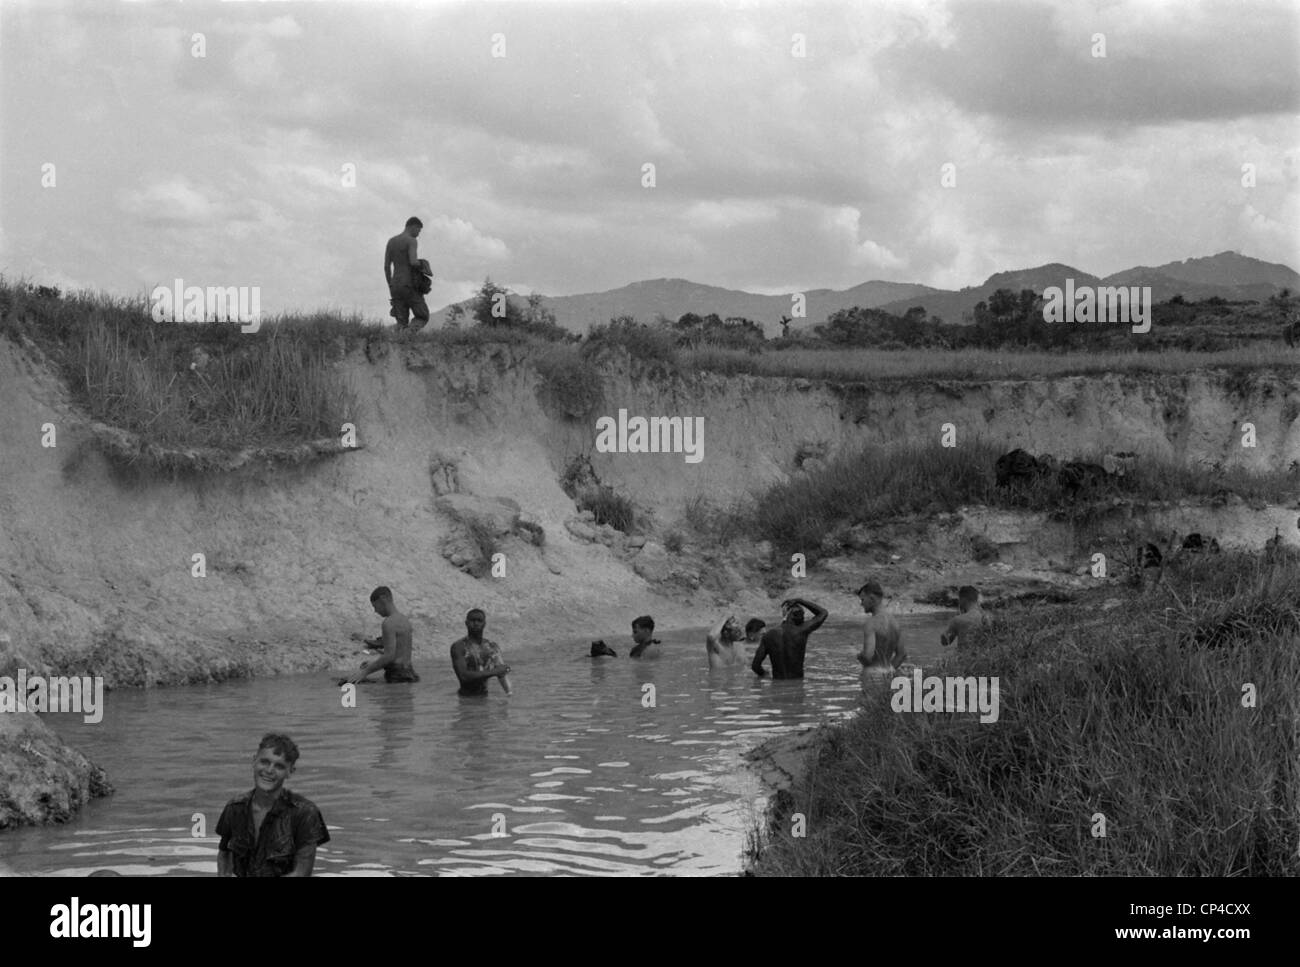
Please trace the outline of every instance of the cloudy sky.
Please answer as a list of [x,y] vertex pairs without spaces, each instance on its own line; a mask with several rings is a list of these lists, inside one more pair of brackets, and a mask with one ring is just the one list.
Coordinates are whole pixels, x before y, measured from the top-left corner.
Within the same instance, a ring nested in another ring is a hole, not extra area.
[[[642,279],[673,277],[769,294],[887,279],[953,288],[981,283],[991,272],[1060,261],[1097,274],[1230,250],[1300,268],[1300,12],[1297,2],[1047,2],[629,3],[63,3],[0,1],[0,273],[130,295],[159,284],[260,285],[263,312],[334,306],[384,316],[383,244],[414,213],[426,223],[420,249],[437,273],[431,307],[465,297],[487,276],[518,291],[558,295],[607,289]],[[643,186],[643,165],[655,165],[655,187]],[[1255,187],[1242,186],[1244,164],[1254,165]],[[956,186],[941,183],[948,163]]]

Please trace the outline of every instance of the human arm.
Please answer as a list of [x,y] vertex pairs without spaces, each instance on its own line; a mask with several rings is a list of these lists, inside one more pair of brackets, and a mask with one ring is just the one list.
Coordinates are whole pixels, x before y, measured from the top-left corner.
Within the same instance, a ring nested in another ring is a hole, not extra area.
[[499,666],[481,670],[473,670],[468,667],[465,645],[459,643],[452,646],[451,656],[455,672],[459,680],[464,684],[476,683],[507,674],[510,670],[509,666],[503,663]]
[[863,633],[863,648],[858,654],[858,660],[861,665],[866,666],[870,665],[874,659],[876,650],[876,633],[873,620],[869,617]]
[[904,641],[904,637],[901,629],[897,635],[892,662],[895,669],[908,660],[908,655]]
[[657,639],[652,639],[644,643],[636,645],[630,650],[630,657],[636,658],[641,656],[645,650],[654,645],[662,643]]
[[292,868],[283,876],[288,877],[308,877],[312,875],[318,846],[330,840],[328,830],[318,808],[311,804],[305,803],[296,810],[293,825],[293,841],[295,849]]
[[760,677],[764,677],[766,673],[764,668],[763,663],[767,656],[767,648],[765,640],[761,640],[751,664],[751,670]]
[[396,630],[389,618],[385,618],[380,639],[382,643],[382,653],[372,661],[366,664],[358,671],[345,680],[350,683],[356,683],[391,664],[396,656]]
[[723,641],[723,632],[730,618],[727,617],[720,620],[716,626],[710,630],[706,636],[706,651],[710,654],[717,654]]
[[217,873],[218,877],[234,877],[233,854],[228,848],[232,837],[234,822],[231,814],[232,808],[229,802],[223,809],[218,819],[215,830],[219,838],[218,850]]
[[294,854],[294,865],[290,872],[283,875],[286,877],[310,877],[312,874],[317,847],[315,843],[307,843],[299,848]]
[[829,614],[827,610],[812,602],[801,598],[795,598],[792,602],[800,605],[813,613],[813,618],[802,626],[801,630],[806,634],[816,630],[823,624]]

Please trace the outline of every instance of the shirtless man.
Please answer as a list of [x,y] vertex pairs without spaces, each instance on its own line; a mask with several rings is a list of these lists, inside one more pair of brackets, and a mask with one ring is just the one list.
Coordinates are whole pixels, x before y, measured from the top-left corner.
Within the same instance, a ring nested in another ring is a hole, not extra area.
[[459,695],[487,695],[487,681],[494,677],[498,678],[505,693],[510,695],[511,689],[507,676],[511,668],[505,663],[497,643],[482,638],[487,616],[482,609],[476,608],[466,613],[467,635],[451,645],[450,654],[455,673],[460,683]]
[[[645,656],[646,650],[662,643],[657,639],[653,638],[653,632],[655,625],[653,618],[648,615],[642,615],[632,621],[632,636],[634,644],[628,655],[633,658],[640,658]],[[656,652],[646,657],[658,657]]]
[[988,625],[989,618],[980,606],[980,595],[976,588],[968,585],[960,588],[958,594],[959,614],[953,618],[940,638],[941,646],[946,647],[954,644],[960,649],[970,647]]
[[901,630],[895,617],[883,604],[883,589],[876,581],[868,581],[856,592],[867,617],[863,632],[863,647],[856,657],[863,667],[860,680],[864,691],[873,683],[892,676],[896,668],[907,660],[907,654],[902,642]]
[[406,329],[412,313],[421,326],[429,322],[429,310],[423,295],[415,290],[413,275],[419,266],[417,239],[422,229],[422,222],[412,215],[407,221],[403,232],[387,240],[384,257],[384,271],[390,294],[390,314],[396,319],[398,329]]
[[[751,664],[751,669],[762,678],[766,674],[763,663],[766,658],[771,660],[773,679],[792,679],[804,677],[804,662],[808,637],[822,625],[828,616],[828,612],[816,604],[801,598],[793,598],[782,603],[783,617],[782,625],[765,631]],[[813,612],[813,618],[805,623],[805,608]]]
[[412,626],[408,618],[395,609],[391,590],[385,586],[379,586],[371,593],[370,600],[375,611],[383,618],[381,635],[372,643],[382,648],[382,653],[372,661],[364,664],[359,671],[343,680],[349,683],[356,683],[383,668],[386,682],[418,682],[419,678],[411,666],[412,638]]
[[706,651],[710,669],[729,667],[744,663],[745,655],[742,643],[745,637],[735,616],[731,615],[724,619],[706,635]]

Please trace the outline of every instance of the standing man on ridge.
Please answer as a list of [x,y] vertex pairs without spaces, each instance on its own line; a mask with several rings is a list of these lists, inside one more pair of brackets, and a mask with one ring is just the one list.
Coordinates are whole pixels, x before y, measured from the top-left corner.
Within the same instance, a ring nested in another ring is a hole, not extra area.
[[419,267],[417,239],[422,227],[422,221],[413,216],[407,220],[404,232],[390,238],[386,245],[384,260],[384,270],[390,293],[391,314],[396,321],[399,329],[407,329],[410,313],[420,322],[421,327],[429,321],[429,310],[424,298],[415,288],[413,274]]

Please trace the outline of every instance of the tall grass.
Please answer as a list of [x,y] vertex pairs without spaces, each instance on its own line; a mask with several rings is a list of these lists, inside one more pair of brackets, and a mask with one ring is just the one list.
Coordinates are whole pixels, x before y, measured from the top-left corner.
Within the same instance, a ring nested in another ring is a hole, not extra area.
[[355,413],[355,396],[331,363],[347,350],[346,343],[365,334],[359,318],[327,313],[267,320],[257,332],[245,333],[234,323],[156,323],[145,300],[79,294],[61,298],[42,297],[31,286],[0,284],[0,308],[9,337],[29,338],[56,362],[76,399],[94,419],[132,433],[157,447],[231,449],[296,443],[340,435],[342,425]]
[[[1088,505],[1087,496],[1128,498],[1151,501],[1232,493],[1246,499],[1278,502],[1292,500],[1300,490],[1300,472],[1255,473],[1241,468],[1212,469],[1178,464],[1141,456],[1135,472],[1077,498],[1062,487],[1053,473],[1028,486],[1007,490],[996,487],[994,465],[1007,445],[977,438],[958,447],[946,448],[936,442],[887,448],[872,446],[838,456],[816,470],[776,484],[756,496],[750,508],[740,515],[742,527],[757,539],[770,540],[779,551],[800,551],[815,557],[822,542],[840,526],[878,522],[913,513],[957,510],[961,505],[979,504],[1044,511],[1074,510],[1083,515]],[[1079,459],[1099,462],[1101,454],[1082,454]]]
[[879,381],[920,379],[989,380],[1117,373],[1182,373],[1207,370],[1293,371],[1300,367],[1300,350],[1275,342],[1212,352],[1169,350],[1157,353],[1104,351],[1055,353],[1005,350],[968,349],[963,351],[844,349],[796,349],[755,354],[739,350],[706,347],[679,351],[680,366],[686,371],[706,370],[728,375],[746,374],[839,381]]
[[[1091,605],[1030,609],[1001,619],[983,648],[951,658],[942,674],[999,677],[999,721],[983,725],[969,713],[894,713],[887,689],[870,696],[858,718],[826,731],[807,761],[809,768],[769,827],[752,832],[751,867],[756,875],[956,875],[1275,876],[1300,874],[1300,606],[1294,596],[1300,573],[1294,559],[1269,563],[1256,556],[1226,555],[1176,563],[1157,595],[1135,595],[1120,608],[1100,616]],[[791,837],[792,812],[806,815],[806,836]],[[1099,815],[1105,819],[1105,836],[1096,836]]]
[[631,500],[607,485],[598,485],[585,488],[580,491],[575,503],[579,510],[587,510],[593,513],[597,524],[602,525],[607,524],[624,533],[632,533],[638,524],[634,505]]

